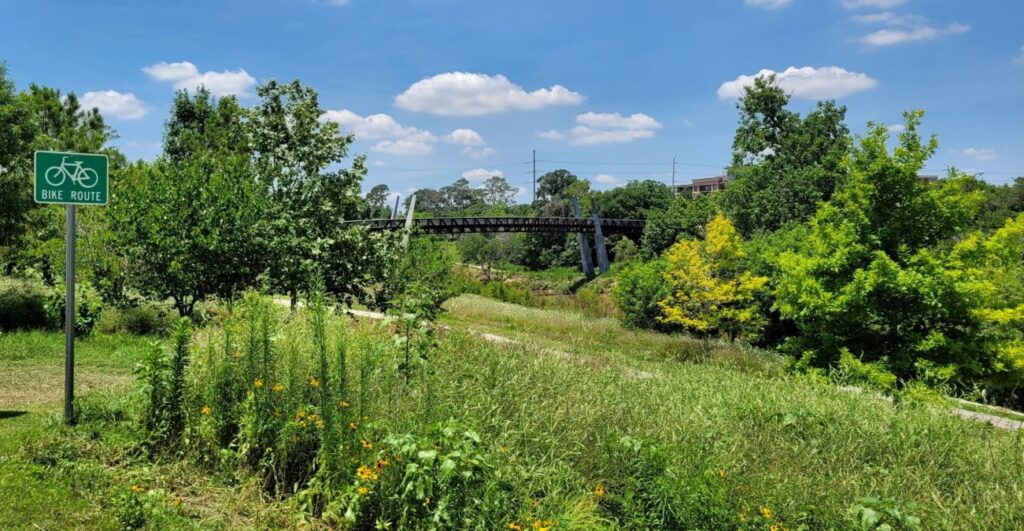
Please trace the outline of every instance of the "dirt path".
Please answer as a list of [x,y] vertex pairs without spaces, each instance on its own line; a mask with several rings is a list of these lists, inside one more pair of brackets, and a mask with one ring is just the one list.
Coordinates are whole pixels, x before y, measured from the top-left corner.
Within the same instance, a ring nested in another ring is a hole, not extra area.
[[[0,411],[18,410],[46,404],[54,404],[63,401],[64,378],[63,365],[19,364],[6,366],[4,371],[0,371]],[[134,379],[130,372],[106,369],[102,370],[86,367],[77,367],[75,377],[75,394],[79,396],[98,389],[108,389],[126,386]]]

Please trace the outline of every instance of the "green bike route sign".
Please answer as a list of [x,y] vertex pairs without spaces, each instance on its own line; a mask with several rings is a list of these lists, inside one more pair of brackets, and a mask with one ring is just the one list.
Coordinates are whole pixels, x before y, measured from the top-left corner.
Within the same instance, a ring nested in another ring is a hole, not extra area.
[[84,205],[104,205],[108,202],[109,190],[108,159],[106,155],[44,151],[36,151],[34,158],[35,173],[34,188],[34,198],[37,203],[46,203]]

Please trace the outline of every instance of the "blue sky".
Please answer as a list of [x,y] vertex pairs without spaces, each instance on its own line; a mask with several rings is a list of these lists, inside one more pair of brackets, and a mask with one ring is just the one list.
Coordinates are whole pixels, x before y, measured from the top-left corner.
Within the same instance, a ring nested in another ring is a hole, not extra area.
[[888,0],[542,1],[496,2],[461,0],[206,0],[2,1],[0,56],[21,88],[32,82],[72,91],[102,109],[120,136],[116,144],[132,158],[155,158],[174,89],[205,84],[217,94],[238,94],[243,104],[254,102],[254,84],[271,78],[301,81],[318,89],[327,118],[358,134],[352,153],[367,153],[371,165],[366,187],[382,182],[403,195],[413,188],[442,186],[465,174],[474,180],[499,171],[517,186],[529,188],[531,149],[537,149],[538,173],[564,166],[603,189],[642,177],[670,181],[673,156],[677,158],[677,180],[717,174],[728,161],[736,117],[734,94],[763,68],[779,72],[797,110],[807,111],[818,98],[834,98],[849,108],[848,123],[854,132],[862,132],[868,120],[898,125],[902,109],[925,108],[925,130],[939,135],[940,149],[925,171],[940,174],[949,166],[983,172],[988,181],[1002,183],[1024,173],[1024,6],[1020,0]]

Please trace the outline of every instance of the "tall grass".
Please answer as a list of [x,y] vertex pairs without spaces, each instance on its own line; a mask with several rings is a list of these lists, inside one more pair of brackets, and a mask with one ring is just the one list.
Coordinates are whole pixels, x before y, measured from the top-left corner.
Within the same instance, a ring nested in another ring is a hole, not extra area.
[[[620,336],[614,320],[565,324],[572,316],[539,310],[510,308],[490,315],[491,322],[544,339],[499,346],[460,331],[440,332],[430,353],[429,367],[407,380],[401,369],[406,353],[390,328],[330,316],[324,302],[315,298],[293,318],[280,312],[267,300],[251,294],[220,327],[203,329],[196,336],[194,363],[187,368],[185,456],[211,470],[258,478],[266,491],[288,501],[298,512],[331,525],[464,528],[550,527],[828,529],[855,527],[866,514],[892,526],[959,529],[1013,529],[1024,525],[1024,448],[1019,436],[965,421],[937,410],[846,393],[828,385],[763,369],[736,372],[734,363],[713,363],[726,346],[643,334]],[[451,306],[459,319],[488,305],[462,297]],[[582,334],[592,347],[583,355],[565,356],[551,345],[582,345]],[[726,354],[756,361],[755,353]],[[644,373],[624,369],[641,362]]]

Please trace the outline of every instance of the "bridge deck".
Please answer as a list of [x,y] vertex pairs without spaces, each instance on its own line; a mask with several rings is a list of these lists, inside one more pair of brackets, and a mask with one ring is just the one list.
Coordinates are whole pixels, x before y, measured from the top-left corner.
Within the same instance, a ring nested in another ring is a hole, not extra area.
[[[554,233],[594,233],[594,225],[592,219],[584,219],[553,217],[464,217],[460,218],[413,218],[414,228],[423,233],[474,233],[521,232]],[[603,234],[625,234],[636,237],[643,233],[644,220],[608,219],[600,219]],[[345,225],[366,225],[371,231],[392,230],[402,230],[406,224],[404,219],[371,219],[346,221]]]

